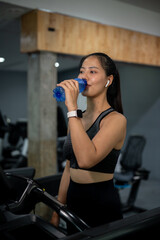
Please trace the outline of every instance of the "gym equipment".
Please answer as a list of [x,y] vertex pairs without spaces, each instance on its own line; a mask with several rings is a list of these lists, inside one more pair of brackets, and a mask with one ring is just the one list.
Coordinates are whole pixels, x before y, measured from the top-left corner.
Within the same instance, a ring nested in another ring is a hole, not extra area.
[[58,137],[57,140],[57,158],[58,172],[61,172],[61,174],[64,170],[66,162],[66,159],[64,158],[63,147],[66,137],[66,136],[62,137]]
[[[0,112],[0,164],[3,169],[7,169],[27,167],[28,151],[28,147],[27,126],[27,120],[23,119],[19,119],[14,123],[8,122],[6,117]],[[57,148],[57,160],[58,172],[62,172],[64,169],[66,160],[64,159],[63,152],[63,146],[67,132],[67,127],[62,109],[58,106],[57,109],[57,119],[58,127]],[[7,140],[7,144],[5,143],[4,145],[4,140]]]
[[35,175],[35,169],[32,167],[19,168],[4,170],[4,172],[0,166],[0,188],[2,192],[0,199],[0,204],[4,202],[6,201],[4,200],[10,200],[15,198],[15,196],[17,197],[21,195],[26,185],[24,181],[22,181],[20,182],[18,177],[20,176],[23,177],[33,179]]
[[124,189],[131,186],[131,189],[126,203],[122,205],[122,211],[125,212],[130,211],[134,211],[138,212],[145,211],[145,209],[136,207],[134,204],[136,199],[139,188],[142,179],[143,180],[147,180],[150,172],[142,167],[142,155],[146,141],[144,137],[142,136],[134,135],[129,137],[126,147],[122,155],[120,162],[122,168],[120,172],[115,172],[114,174],[114,178],[115,186],[118,190],[123,189]]
[[4,116],[2,114],[0,110],[0,161],[2,157],[3,145],[4,137],[6,133],[8,130],[8,124]]
[[[38,185],[43,183],[43,178],[39,178],[38,183],[27,178],[19,178],[18,177],[19,181],[23,181],[27,183],[27,186],[21,197],[18,202],[10,202],[11,197],[5,193],[9,193],[12,188],[8,179],[3,171],[0,167],[0,182],[1,192],[1,196],[5,196],[3,202],[0,203],[0,239],[5,240],[27,240],[31,238],[35,237],[40,240],[56,240],[54,239],[71,240],[75,239],[82,240],[90,240],[88,239],[97,240],[112,240],[117,240],[121,239],[126,240],[143,239],[155,235],[158,239],[160,236],[159,227],[160,229],[160,207],[158,208],[143,212],[126,218],[122,220],[120,220],[97,227],[93,228],[89,228],[86,224],[74,215],[75,214],[67,210],[66,206],[61,205],[58,201]],[[24,213],[28,207],[31,208],[33,207],[34,203],[41,200],[54,209],[57,208],[57,212],[66,220],[68,217],[68,221],[72,222],[75,221],[73,224],[78,226],[78,231],[73,235],[67,236],[62,230],[55,227],[51,224],[46,222],[45,220],[33,213]],[[44,178],[44,184],[47,186],[50,181],[52,182],[52,188],[54,185],[52,179],[52,175]],[[59,184],[60,179],[60,175],[53,177],[53,180],[55,177],[56,184]],[[51,191],[51,184],[49,187]]]
[[74,239],[83,240],[133,240],[152,239],[155,235],[157,240],[158,239],[160,238],[160,230],[159,232],[160,224],[160,207],[154,209],[128,217],[122,220],[120,220],[100,226],[95,228],[91,228],[80,233],[75,234],[73,237],[71,236],[65,239],[70,240]]
[[[0,111],[0,164],[3,169],[17,168],[22,167],[26,167],[27,165],[28,144],[27,131],[27,120],[23,119],[18,119],[15,123],[7,122],[7,118],[4,117]],[[5,147],[3,143],[6,135],[7,135],[7,144]]]
[[[28,239],[27,236],[29,237],[31,233],[30,231],[33,227],[37,237],[39,236],[41,240],[43,235],[47,237],[43,239],[49,239],[47,233],[49,237],[52,233],[53,240],[66,235],[64,233],[55,227],[38,216],[30,212],[35,209],[35,205],[40,202],[42,202],[57,212],[64,221],[69,222],[74,225],[77,231],[83,231],[89,228],[87,224],[66,207],[68,206],[61,203],[54,197],[47,192],[44,188],[40,186],[41,179],[36,181],[32,179],[16,175],[12,175],[11,173],[5,173],[0,166],[0,186],[3,192],[3,196],[0,203],[0,236],[4,237],[1,239],[8,239],[7,237],[11,237],[9,239]],[[26,185],[18,199],[15,195],[13,187],[10,183],[11,177],[18,179],[18,183],[25,183]],[[24,236],[22,238],[22,232]],[[9,179],[6,177],[9,176]]]
[[58,132],[57,141],[57,160],[58,172],[63,172],[65,166],[66,160],[64,157],[63,151],[63,147],[67,134],[67,125],[62,108],[59,106],[57,106],[57,134]]

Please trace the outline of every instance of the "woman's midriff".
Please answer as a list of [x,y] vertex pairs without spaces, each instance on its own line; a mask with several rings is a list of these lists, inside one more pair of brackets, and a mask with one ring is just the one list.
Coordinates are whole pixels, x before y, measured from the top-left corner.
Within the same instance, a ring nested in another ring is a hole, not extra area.
[[86,170],[70,168],[70,174],[72,181],[76,182],[77,183],[83,184],[94,183],[106,181],[113,179],[113,174],[111,173],[103,173],[90,171]]

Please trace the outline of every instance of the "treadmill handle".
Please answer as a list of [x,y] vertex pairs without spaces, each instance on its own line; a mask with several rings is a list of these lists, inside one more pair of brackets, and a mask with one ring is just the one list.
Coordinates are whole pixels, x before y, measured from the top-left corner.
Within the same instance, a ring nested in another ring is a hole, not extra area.
[[36,198],[37,196],[39,200],[44,203],[48,206],[50,207],[57,212],[62,219],[71,223],[80,231],[83,231],[90,228],[87,224],[74,213],[70,210],[68,209],[66,205],[61,203],[54,197],[48,193],[43,189],[39,188],[35,188],[37,189],[34,189],[34,194],[36,194]]

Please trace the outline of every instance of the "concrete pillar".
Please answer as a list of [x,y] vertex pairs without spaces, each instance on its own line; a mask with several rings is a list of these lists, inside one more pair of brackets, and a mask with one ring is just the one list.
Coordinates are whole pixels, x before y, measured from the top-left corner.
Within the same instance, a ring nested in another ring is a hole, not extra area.
[[29,144],[28,161],[28,165],[35,167],[36,171],[36,177],[41,177],[54,174],[57,172],[56,146],[57,132],[57,104],[55,99],[53,99],[52,89],[56,86],[57,80],[57,71],[54,65],[56,60],[56,54],[48,52],[37,52],[29,54],[28,75],[28,130]]

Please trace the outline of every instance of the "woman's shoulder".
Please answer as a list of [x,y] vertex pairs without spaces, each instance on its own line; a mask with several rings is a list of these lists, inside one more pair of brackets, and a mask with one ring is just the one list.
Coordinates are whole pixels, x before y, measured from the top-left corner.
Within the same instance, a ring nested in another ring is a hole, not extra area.
[[126,117],[121,113],[120,113],[117,111],[113,111],[111,114],[112,119],[113,117],[122,121],[127,121]]
[[102,119],[101,124],[101,125],[112,124],[117,124],[122,127],[122,126],[126,127],[127,122],[127,118],[122,114],[116,111],[113,111],[111,112]]

